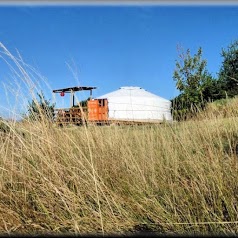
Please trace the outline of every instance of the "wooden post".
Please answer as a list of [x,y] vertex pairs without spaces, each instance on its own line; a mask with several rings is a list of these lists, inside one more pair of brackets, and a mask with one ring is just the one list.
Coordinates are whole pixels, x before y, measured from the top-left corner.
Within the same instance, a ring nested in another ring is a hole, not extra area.
[[70,107],[72,108],[74,105],[74,92],[75,91],[71,90],[70,97]]
[[90,101],[92,98],[92,88],[90,91]]

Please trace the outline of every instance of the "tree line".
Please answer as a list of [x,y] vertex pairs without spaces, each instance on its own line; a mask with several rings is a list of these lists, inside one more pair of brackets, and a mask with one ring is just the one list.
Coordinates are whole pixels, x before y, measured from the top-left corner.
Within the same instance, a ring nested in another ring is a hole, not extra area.
[[197,52],[192,56],[189,49],[185,52],[179,48],[178,60],[176,60],[176,67],[174,71],[173,78],[176,83],[176,88],[181,92],[178,96],[171,100],[172,104],[172,112],[174,120],[181,120],[189,118],[198,111],[205,108],[207,103],[221,99],[235,97],[238,93],[238,40],[230,43],[227,48],[221,50],[222,63],[219,72],[217,72],[217,77],[212,76],[210,72],[207,69],[207,61],[202,58],[202,49],[200,46]]

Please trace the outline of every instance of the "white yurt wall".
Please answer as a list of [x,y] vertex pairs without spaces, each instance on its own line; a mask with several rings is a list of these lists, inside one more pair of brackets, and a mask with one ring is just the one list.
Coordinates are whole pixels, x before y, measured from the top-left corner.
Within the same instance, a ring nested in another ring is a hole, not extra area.
[[120,89],[96,98],[99,99],[108,98],[109,115],[109,119],[130,120],[155,121],[164,120],[172,120],[171,112],[170,107],[171,109],[171,103],[170,101],[151,93],[139,87],[121,87]]

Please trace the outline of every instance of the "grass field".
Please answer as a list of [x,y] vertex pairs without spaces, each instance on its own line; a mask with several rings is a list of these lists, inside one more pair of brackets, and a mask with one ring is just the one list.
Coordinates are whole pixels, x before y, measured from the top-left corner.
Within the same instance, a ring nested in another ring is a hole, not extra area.
[[83,234],[88,233],[118,233],[142,230],[172,233],[194,233],[205,234],[213,232],[237,233],[237,222],[238,176],[237,154],[238,130],[237,117],[219,118],[208,119],[170,124],[163,124],[155,126],[133,126],[77,127],[59,128],[43,123],[26,122],[9,124],[9,132],[2,133],[0,144],[1,151],[0,168],[0,202],[1,232],[32,233],[71,232]]
[[[13,234],[32,233],[65,233],[96,234],[127,233],[139,231],[152,231],[169,234],[203,234],[222,233],[231,234],[238,232],[238,167],[237,162],[238,146],[237,99],[233,99],[209,104],[207,109],[190,121],[150,126],[104,126],[74,127],[58,128],[51,124],[43,122],[22,121],[0,122],[0,232]],[[18,80],[22,80],[23,85],[27,85],[30,94],[34,85],[31,74],[26,71],[26,65],[16,58],[0,44],[5,56],[12,61],[15,66],[14,71]],[[20,90],[23,94],[27,95],[26,91]]]

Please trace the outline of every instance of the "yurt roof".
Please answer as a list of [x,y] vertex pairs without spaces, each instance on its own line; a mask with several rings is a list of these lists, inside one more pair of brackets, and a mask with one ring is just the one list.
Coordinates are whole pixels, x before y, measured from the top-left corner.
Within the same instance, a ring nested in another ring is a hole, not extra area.
[[128,86],[123,86],[125,87],[121,87],[117,90],[106,94],[101,96],[97,97],[97,99],[109,98],[116,97],[125,97],[123,96],[137,97],[152,98],[166,101],[170,101],[166,99],[149,92],[144,89],[140,87]]

